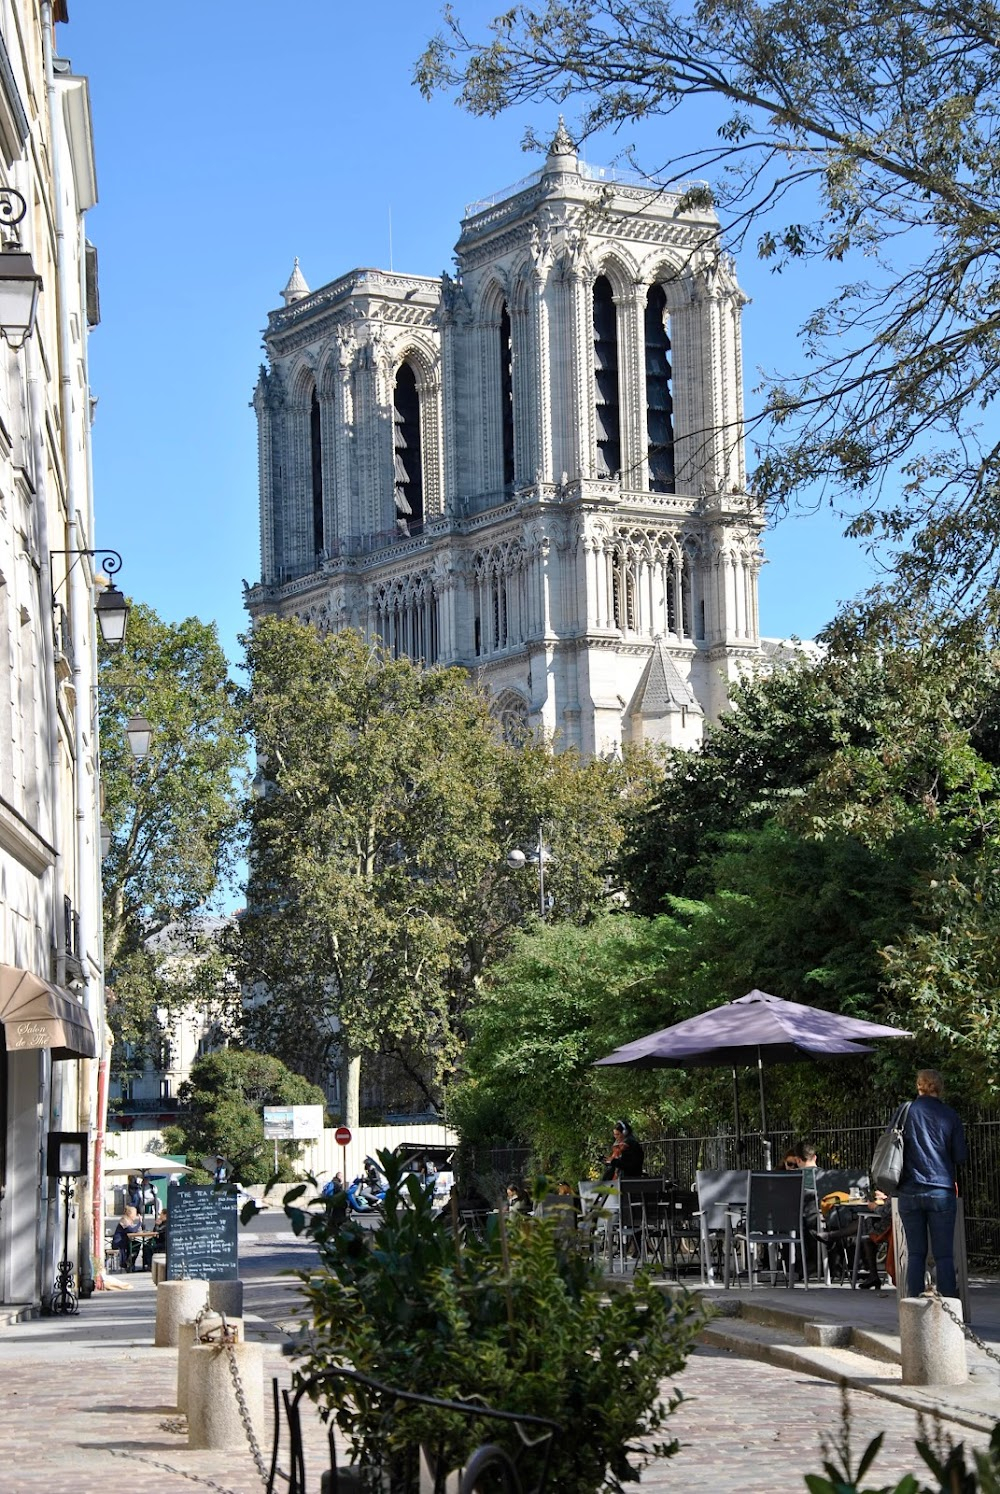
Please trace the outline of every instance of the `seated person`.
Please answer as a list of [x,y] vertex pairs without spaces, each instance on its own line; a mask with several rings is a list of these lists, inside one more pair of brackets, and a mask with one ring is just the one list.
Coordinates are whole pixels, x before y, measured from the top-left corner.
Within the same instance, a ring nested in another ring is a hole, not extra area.
[[[805,1151],[809,1149],[814,1160],[816,1156],[814,1148],[806,1149],[800,1148],[787,1151],[782,1164],[782,1169],[789,1172],[805,1172],[803,1198],[803,1229],[804,1235],[802,1251],[798,1253],[815,1262],[816,1256],[816,1248],[819,1230],[819,1211],[814,1184],[815,1172],[806,1172],[807,1164],[804,1159]],[[796,1272],[799,1279],[803,1277],[801,1257],[796,1260]]]
[[133,1261],[132,1246],[137,1243],[130,1238],[140,1232],[141,1224],[137,1208],[133,1205],[126,1205],[116,1226],[111,1243],[112,1249],[118,1250],[121,1269],[126,1271],[132,1268]]
[[[877,1192],[874,1201],[868,1204],[868,1213],[863,1216],[865,1222],[860,1239],[857,1284],[859,1288],[881,1289],[882,1281],[877,1264],[878,1245],[884,1242],[891,1227],[891,1203],[884,1193]],[[836,1250],[842,1250],[847,1266],[854,1271],[853,1247],[858,1237],[858,1212],[834,1205],[827,1216],[824,1240],[831,1248],[831,1257]]]
[[150,1269],[153,1255],[165,1253],[166,1249],[166,1236],[168,1215],[166,1209],[161,1209],[156,1220],[154,1232],[143,1240],[143,1265],[146,1270]]

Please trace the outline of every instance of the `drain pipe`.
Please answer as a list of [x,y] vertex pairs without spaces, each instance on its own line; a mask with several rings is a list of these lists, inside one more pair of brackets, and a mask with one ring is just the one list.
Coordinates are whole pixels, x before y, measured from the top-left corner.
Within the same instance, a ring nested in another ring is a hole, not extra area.
[[[94,837],[96,830],[94,803],[86,793],[88,740],[94,738],[93,668],[93,597],[80,557],[67,556],[69,610],[73,640],[75,875],[73,881],[74,903],[79,919],[79,944],[77,952],[83,983],[82,1000],[97,1034],[101,1035],[101,1017],[91,984],[90,950],[94,912],[90,889],[96,867]],[[70,257],[67,251],[67,215],[64,200],[58,117],[61,103],[56,89],[53,48],[54,29],[51,0],[41,0],[40,11],[54,210],[54,234],[57,287],[57,311],[60,417],[66,489],[66,549],[72,552],[81,546],[77,517],[81,507],[88,520],[92,514],[88,491],[80,476],[78,455],[73,437],[73,350],[68,309],[83,297],[70,295]],[[77,1260],[81,1295],[89,1296],[93,1289],[88,1221],[93,1171],[90,1167],[87,1178],[77,1182]],[[92,1059],[77,1060],[76,1126],[93,1135],[90,1093],[94,1077]],[[83,670],[83,640],[87,640],[87,671]],[[83,538],[92,545],[94,536],[87,534]]]

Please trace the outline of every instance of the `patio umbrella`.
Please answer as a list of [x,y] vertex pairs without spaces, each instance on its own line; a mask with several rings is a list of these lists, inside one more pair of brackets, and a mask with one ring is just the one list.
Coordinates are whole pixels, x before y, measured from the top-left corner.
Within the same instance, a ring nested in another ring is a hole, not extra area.
[[[766,1110],[763,1079],[764,1064],[800,1061],[805,1057],[861,1054],[872,1051],[861,1040],[879,1037],[911,1037],[907,1030],[836,1014],[754,990],[747,995],[625,1045],[598,1061],[595,1066],[625,1066],[639,1068],[732,1067],[736,1097],[736,1068],[741,1065],[757,1066],[759,1080],[762,1133],[766,1131]],[[739,1144],[739,1109],[736,1101],[736,1131]]]
[[163,1156],[150,1152],[144,1152],[119,1160],[105,1160],[103,1166],[104,1174],[130,1174],[139,1175],[143,1173],[165,1175],[181,1174],[192,1170],[188,1166]]

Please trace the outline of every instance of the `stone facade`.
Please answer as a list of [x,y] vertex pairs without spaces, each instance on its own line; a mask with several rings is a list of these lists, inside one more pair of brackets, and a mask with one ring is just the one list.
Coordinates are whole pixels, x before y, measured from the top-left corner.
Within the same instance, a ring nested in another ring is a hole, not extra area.
[[357,626],[399,654],[467,668],[489,685],[502,720],[588,754],[616,751],[624,740],[696,745],[705,719],[719,716],[733,674],[760,655],[757,601],[761,513],[746,489],[742,431],[741,294],[711,213],[679,195],[585,166],[560,125],[543,168],[524,182],[466,210],[453,276],[423,277],[360,269],[311,292],[297,265],[266,331],[267,362],[253,396],[259,424],[261,578],[245,595],[251,615],[294,615],[327,629]]
[[[61,0],[0,0],[0,192],[14,188],[28,204],[17,232],[42,281],[35,330],[26,340],[0,340],[0,789],[0,1126],[0,1301],[35,1306],[51,1294],[63,1246],[63,1212],[55,1181],[46,1177],[45,1140],[51,1131],[98,1133],[98,1062],[103,1040],[104,992],[102,975],[94,557],[81,553],[95,546],[90,468],[91,402],[87,371],[87,337],[98,318],[95,256],[85,237],[84,214],[97,201],[87,82],[52,54],[55,22],[67,19]],[[84,1178],[77,1183],[69,1252],[85,1282],[90,1276],[90,1188]]]

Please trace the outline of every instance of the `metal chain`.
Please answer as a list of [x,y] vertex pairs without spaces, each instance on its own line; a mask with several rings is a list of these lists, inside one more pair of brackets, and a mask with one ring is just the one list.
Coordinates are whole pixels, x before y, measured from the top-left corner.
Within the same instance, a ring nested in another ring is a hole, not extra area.
[[175,1475],[212,1490],[217,1494],[245,1494],[245,1491],[236,1491],[209,1478],[183,1470],[130,1449],[113,1448],[107,1448],[113,1457],[127,1458],[129,1462],[138,1462],[155,1469]]
[[971,1327],[956,1315],[936,1287],[931,1287],[926,1290],[925,1295],[929,1296],[939,1304],[947,1317],[961,1329],[965,1337],[970,1340],[990,1358],[1000,1365],[1000,1355],[988,1345],[975,1333]]
[[264,1485],[268,1484],[270,1476],[257,1439],[239,1371],[235,1349],[237,1338],[235,1326],[231,1328],[224,1312],[219,1314],[220,1325],[209,1329],[203,1334],[201,1324],[211,1310],[208,1298],[194,1321],[196,1342],[205,1343],[218,1342],[227,1352],[229,1368],[241,1421],[246,1435],[249,1448],[259,1477]]
[[224,1327],[223,1344],[227,1351],[229,1360],[229,1367],[240,1414],[250,1450],[259,1476],[264,1485],[268,1485],[269,1475],[254,1429],[241,1379],[239,1374],[235,1349],[235,1332],[227,1332]]

